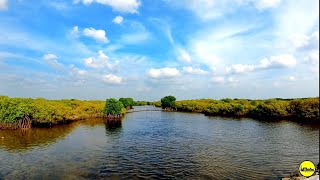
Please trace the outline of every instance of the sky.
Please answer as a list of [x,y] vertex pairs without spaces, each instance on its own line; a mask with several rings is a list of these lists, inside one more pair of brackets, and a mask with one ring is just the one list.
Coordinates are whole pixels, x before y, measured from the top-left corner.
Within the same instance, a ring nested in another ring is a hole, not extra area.
[[312,97],[319,96],[319,0],[148,0],[0,0],[0,94],[12,97],[43,97],[49,99],[99,99],[129,97],[139,100],[155,101],[167,95],[174,95],[178,100],[208,98],[218,99],[225,98],[247,98],[254,99]]

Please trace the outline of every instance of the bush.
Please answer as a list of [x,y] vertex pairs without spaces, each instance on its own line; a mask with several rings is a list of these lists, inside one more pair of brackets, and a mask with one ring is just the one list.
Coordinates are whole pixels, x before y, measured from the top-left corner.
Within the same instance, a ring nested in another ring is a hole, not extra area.
[[126,111],[122,110],[124,109],[123,103],[113,98],[111,98],[106,100],[106,105],[104,111],[105,114],[108,115],[109,115],[109,114],[114,116],[115,115],[120,115],[124,113]]

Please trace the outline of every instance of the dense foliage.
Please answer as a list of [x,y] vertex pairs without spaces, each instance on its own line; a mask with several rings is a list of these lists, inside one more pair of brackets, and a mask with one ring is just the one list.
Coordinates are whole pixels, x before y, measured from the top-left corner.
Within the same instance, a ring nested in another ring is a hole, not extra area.
[[106,104],[105,106],[104,113],[108,115],[120,115],[125,113],[124,104],[123,106],[122,102],[117,100],[118,99],[111,98],[106,100]]
[[134,106],[143,106],[148,105],[148,102],[146,101],[135,101],[134,104]]
[[173,96],[166,96],[162,98],[161,101],[161,105],[163,109],[168,108],[175,108],[176,106],[176,98]]
[[119,101],[122,102],[123,106],[126,108],[132,108],[132,107],[134,104],[134,100],[131,98],[120,98]]
[[288,119],[301,120],[319,123],[319,98],[312,98],[290,99],[276,99],[260,100],[238,99],[228,99],[214,100],[210,99],[190,100],[177,101],[176,104],[177,109],[181,111],[200,112],[204,113],[208,115],[222,116],[239,117],[249,117],[261,119]]
[[93,117],[103,117],[103,109],[106,104],[102,101],[93,101],[69,100],[48,100],[41,98],[34,99],[28,98],[10,98],[6,96],[0,96],[0,123],[16,123],[26,115],[32,120],[32,123],[46,123],[55,124],[64,121],[68,120],[72,120],[83,119]]
[[130,98],[120,98],[119,101],[112,98],[107,100],[106,103],[102,101],[85,101],[70,99],[72,100],[48,100],[41,98],[31,99],[33,98],[10,98],[6,96],[0,96],[0,124],[16,124],[26,115],[31,119],[33,124],[41,124],[45,123],[54,124],[70,120],[84,119],[94,117],[102,117],[106,114],[114,115],[125,114],[125,109],[123,103],[127,106],[136,105],[153,105],[165,108],[176,108],[181,111],[200,112],[204,113],[207,115],[221,116],[238,117],[248,117],[260,119],[289,119],[307,122],[320,123],[319,118],[319,98],[282,99],[255,100],[243,99],[229,99],[229,98],[218,100],[209,99],[189,100],[175,101],[175,97],[171,96],[167,96],[156,102],[139,101],[135,102]]

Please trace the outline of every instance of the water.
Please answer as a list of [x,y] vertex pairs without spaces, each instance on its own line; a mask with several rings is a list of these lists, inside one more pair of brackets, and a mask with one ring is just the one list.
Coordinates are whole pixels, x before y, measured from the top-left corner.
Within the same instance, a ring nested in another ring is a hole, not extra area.
[[[0,178],[19,179],[278,179],[284,176],[288,176],[291,172],[298,170],[299,164],[306,159],[318,164],[319,158],[319,126],[302,126],[296,123],[284,121],[278,122],[263,122],[250,119],[235,119],[215,117],[207,117],[201,114],[153,111],[127,113],[121,123],[106,123],[101,119],[92,119],[50,128],[37,128],[26,131],[0,130]],[[136,107],[135,110],[144,109],[146,107]]]

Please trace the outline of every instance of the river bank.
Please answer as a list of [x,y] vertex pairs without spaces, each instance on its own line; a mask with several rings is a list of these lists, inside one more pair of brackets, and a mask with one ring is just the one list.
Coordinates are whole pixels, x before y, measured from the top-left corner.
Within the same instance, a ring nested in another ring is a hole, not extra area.
[[10,98],[6,96],[0,96],[0,129],[13,129],[22,128],[19,126],[19,122],[27,117],[31,122],[31,126],[50,126],[60,124],[64,124],[73,121],[91,118],[103,117],[104,115],[103,110],[105,105],[105,101],[84,101],[72,99],[70,100],[48,100],[41,98],[31,99],[33,98]]
[[[208,116],[216,116],[236,118],[251,118],[261,120],[287,120],[299,122],[303,123],[320,124],[319,117],[319,98],[308,98],[286,99],[275,99],[261,100],[239,99],[230,99],[217,100],[210,99],[188,100],[176,101],[176,107],[177,111],[188,112],[193,112],[202,113]],[[159,107],[159,103],[155,103],[153,104]]]
[[[245,99],[230,99],[215,100],[211,99],[187,100],[177,101],[175,104],[175,110],[183,112],[191,112],[202,113],[208,116],[217,116],[235,118],[251,118],[261,120],[272,120],[276,121],[281,120],[286,120],[295,121],[301,123],[316,124],[320,124],[319,117],[319,98],[282,99],[255,100]],[[33,98],[10,98],[6,96],[0,96],[0,129],[15,129],[22,128],[20,124],[23,119],[27,124],[29,123],[33,126],[45,126],[49,127],[60,124],[65,124],[69,122],[91,118],[105,117],[104,109],[107,102],[98,100],[90,101],[70,99],[54,100],[48,100],[41,98],[31,99]],[[134,105],[154,105],[161,108],[161,102],[147,102],[143,103],[139,102],[134,102]],[[122,114],[126,113],[124,108],[122,113]]]

